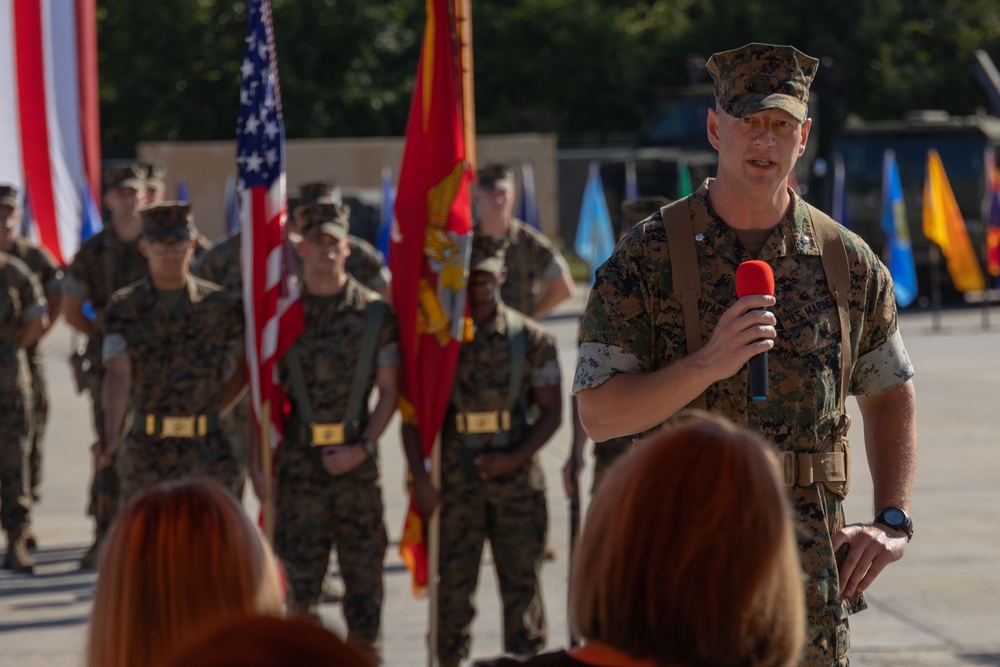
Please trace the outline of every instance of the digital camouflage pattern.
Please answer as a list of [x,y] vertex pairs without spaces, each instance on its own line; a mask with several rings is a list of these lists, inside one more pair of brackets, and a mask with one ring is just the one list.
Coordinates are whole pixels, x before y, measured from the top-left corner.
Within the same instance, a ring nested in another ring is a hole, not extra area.
[[529,225],[517,219],[513,219],[507,238],[509,244],[506,251],[505,266],[507,270],[507,277],[501,288],[501,298],[506,305],[529,316],[534,314],[535,304],[549,283],[568,270],[564,260],[548,239]]
[[[222,410],[226,380],[234,359],[243,355],[244,325],[242,302],[239,296],[190,276],[179,299],[173,308],[164,303],[148,278],[118,292],[113,297],[104,319],[105,359],[127,354],[132,366],[128,411],[165,416],[216,415]],[[122,440],[117,465],[122,484],[122,498],[127,500],[146,487],[150,480],[158,481],[205,474],[235,492],[241,487],[240,473],[243,465],[222,433],[189,439],[159,438],[144,434],[144,424],[133,424]]]
[[[333,477],[321,466],[321,448],[310,446],[311,437],[303,423],[285,358],[279,363],[282,386],[293,405],[287,437],[277,456],[276,550],[286,569],[289,585],[289,604],[297,611],[316,613],[331,548],[336,545],[345,591],[342,605],[350,640],[378,650],[383,592],[383,563],[387,542],[378,464],[372,457],[345,475]],[[344,421],[350,389],[360,350],[366,312],[370,304],[382,298],[350,279],[343,291],[332,296],[301,295],[306,327],[296,342],[306,389],[315,423],[336,423]],[[377,351],[368,384],[368,395],[374,386],[378,367],[399,367],[398,328],[393,311],[386,309],[378,336]]]
[[[90,302],[96,317],[96,333],[88,338],[84,358],[87,369],[82,378],[81,389],[90,395],[93,429],[98,438],[103,438],[104,418],[101,402],[103,378],[103,363],[102,359],[103,337],[100,332],[104,311],[114,292],[143,278],[148,274],[148,262],[138,249],[138,240],[123,242],[110,225],[82,243],[71,263],[65,270],[62,291],[66,294]],[[102,535],[117,512],[121,486],[114,465],[95,471],[90,488],[90,503],[87,512],[98,520],[98,534]],[[123,172],[122,176],[127,179],[135,176]]]
[[171,201],[166,201],[152,204],[142,209],[140,213],[143,236],[149,239],[177,238],[186,239],[191,238],[194,229],[191,214],[191,205],[185,202]]
[[661,196],[648,196],[623,201],[621,205],[622,214],[619,238],[633,227],[661,209],[664,206],[670,203],[670,200]]
[[[236,230],[213,243],[205,252],[200,255],[191,270],[192,274],[202,279],[220,286],[225,290],[242,296],[243,283],[242,279],[240,255],[240,231]],[[249,431],[253,426],[249,391],[221,419],[224,433],[238,459],[245,459],[248,448]],[[244,479],[245,475],[241,473],[240,478]]]
[[[32,438],[29,450],[29,488],[34,499],[38,500],[42,476],[42,463],[44,452],[44,436],[47,424],[48,408],[48,393],[42,364],[37,352],[38,341],[27,347],[28,362],[32,380],[32,389],[33,397],[31,414]],[[8,254],[21,260],[42,286],[46,299],[59,292],[63,272],[47,249],[32,244],[22,237],[17,237]]]
[[726,112],[736,118],[742,118],[766,109],[780,109],[786,111],[802,124],[807,119],[809,87],[818,69],[819,61],[790,46],[752,43],[737,49],[714,54],[705,65],[715,83],[715,98]]
[[[486,481],[481,480],[473,461],[478,454],[495,446],[495,435],[472,436],[482,448],[468,448],[468,437],[456,433],[454,402],[446,414],[441,436],[442,458],[439,613],[439,656],[442,664],[453,664],[468,657],[471,643],[470,627],[476,610],[472,603],[479,574],[481,554],[485,541],[489,539],[498,577],[503,607],[505,653],[532,654],[543,648],[546,640],[546,625],[538,578],[544,552],[548,525],[544,474],[535,456],[529,464],[510,475]],[[511,368],[510,349],[504,315],[505,304],[499,304],[495,318],[475,326],[475,339],[462,345],[454,382],[458,385],[464,410],[477,412],[503,409],[508,392]],[[525,422],[531,408],[531,388],[559,386],[560,374],[554,338],[533,320],[526,319],[524,376],[516,415],[512,415],[512,438],[506,449],[517,448],[528,426]]]
[[[240,231],[236,230],[215,242],[198,260],[192,270],[194,274],[204,279],[217,284],[228,290],[242,291],[242,277],[240,265]],[[363,285],[376,292],[384,290],[388,285],[388,273],[381,254],[373,246],[362,239],[349,234],[350,253],[345,263],[345,271]],[[302,273],[301,258],[289,247],[295,259],[298,274],[301,282]]]
[[[783,451],[816,452],[839,420],[841,349],[837,304],[828,289],[809,206],[792,192],[792,204],[757,258],[770,264],[775,278],[777,337],[769,356],[770,398],[759,403],[749,399],[747,369],[706,389],[709,409],[763,435]],[[573,391],[596,386],[615,374],[655,370],[686,354],[686,336],[681,303],[673,293],[669,248],[660,212],[630,231],[598,274],[581,326],[581,350]],[[876,395],[899,386],[912,376],[913,370],[898,332],[892,282],[887,270],[860,237],[841,228],[849,259],[852,289],[849,298],[853,367],[850,390],[853,395]],[[806,574],[810,640],[804,665],[833,665],[847,650],[846,615],[866,607],[863,596],[842,600],[830,535],[845,524],[841,499],[818,485],[791,490],[790,497],[797,517],[800,552]],[[736,301],[735,272],[739,263],[752,259],[726,224],[711,209],[707,194],[710,180],[688,198],[704,294],[699,301],[704,341],[709,339],[722,313]]]
[[28,469],[28,453],[31,437],[32,384],[26,351],[17,344],[17,333],[23,326],[44,316],[47,310],[41,285],[22,261],[0,252],[0,524],[6,532],[26,525],[31,505]]
[[191,273],[203,279],[220,286],[225,290],[233,292],[241,293],[243,286],[241,267],[241,230],[236,230],[217,240],[200,256],[192,268]]

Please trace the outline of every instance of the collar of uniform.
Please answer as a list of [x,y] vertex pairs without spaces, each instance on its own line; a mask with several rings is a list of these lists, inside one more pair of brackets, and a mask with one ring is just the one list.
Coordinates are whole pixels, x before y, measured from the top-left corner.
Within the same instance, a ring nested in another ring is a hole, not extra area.
[[527,224],[516,217],[511,220],[510,230],[509,228],[507,238],[509,244],[514,245],[520,244],[525,235],[524,226]]
[[360,302],[359,298],[360,294],[356,284],[349,274],[348,279],[343,289],[337,293],[332,295],[322,296],[313,294],[305,290],[302,296],[308,299],[314,299],[318,301],[325,301],[334,305],[335,312],[340,312],[357,306]]
[[[199,283],[205,284],[203,281],[189,274],[185,282],[184,288],[187,294],[187,302],[192,304],[201,302],[205,298],[202,292],[199,288]],[[151,276],[147,275],[136,285],[136,290],[141,290],[145,293],[147,301],[154,305],[160,303],[155,286],[153,284]]]
[[[818,255],[819,251],[815,239],[814,225],[807,205],[795,191],[788,188],[791,200],[787,211],[772,233],[757,259],[765,261],[777,257],[797,254]],[[695,211],[692,221],[698,255],[721,255],[738,264],[746,258],[737,255],[738,246],[734,232],[712,208],[708,195],[708,188],[715,179],[707,179],[691,196]]]
[[485,334],[496,334],[506,336],[507,330],[504,314],[506,307],[502,302],[498,302],[498,306],[493,317],[480,324],[475,324],[476,332],[481,332]]

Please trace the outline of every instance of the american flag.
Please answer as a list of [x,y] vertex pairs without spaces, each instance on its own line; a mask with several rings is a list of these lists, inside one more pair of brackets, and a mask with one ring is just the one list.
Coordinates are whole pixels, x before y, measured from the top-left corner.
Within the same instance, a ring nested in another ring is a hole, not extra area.
[[259,424],[264,406],[270,402],[272,419],[271,443],[277,445],[282,419],[283,398],[277,383],[275,362],[287,351],[304,326],[293,264],[284,235],[286,212],[286,186],[283,142],[284,136],[270,0],[252,0],[249,7],[248,26],[241,71],[240,112],[237,127],[238,200],[241,231],[241,257],[244,279],[244,306],[246,317],[246,354],[252,406]]

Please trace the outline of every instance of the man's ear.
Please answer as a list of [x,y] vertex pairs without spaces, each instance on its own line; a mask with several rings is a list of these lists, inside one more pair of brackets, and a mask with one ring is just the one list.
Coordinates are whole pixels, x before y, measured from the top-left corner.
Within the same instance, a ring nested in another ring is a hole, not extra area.
[[138,244],[138,248],[141,254],[148,260],[150,255],[150,245],[148,241],[144,238],[140,237]]
[[718,132],[719,126],[719,114],[714,108],[710,108],[707,113],[706,126],[708,139],[711,145],[718,151],[721,142],[720,141]]
[[504,284],[506,280],[507,276],[507,270],[505,266],[500,270],[501,271],[497,277],[497,283],[498,287]]

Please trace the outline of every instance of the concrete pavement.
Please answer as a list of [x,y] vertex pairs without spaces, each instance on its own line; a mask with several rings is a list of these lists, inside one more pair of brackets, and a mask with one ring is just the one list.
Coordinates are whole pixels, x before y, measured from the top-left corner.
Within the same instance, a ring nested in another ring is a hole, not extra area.
[[[980,310],[947,311],[942,318],[942,331],[933,331],[928,313],[902,315],[901,328],[916,369],[921,460],[912,510],[916,533],[904,559],[886,569],[869,592],[870,609],[853,618],[852,663],[863,667],[1000,665],[1000,437],[1000,309],[993,308],[992,330],[983,330]],[[0,667],[81,666],[95,574],[77,571],[75,565],[91,537],[91,522],[83,515],[91,466],[86,448],[92,439],[86,400],[74,394],[66,360],[73,337],[61,323],[41,346],[49,380],[52,407],[47,442],[43,499],[33,514],[41,548],[36,555],[40,565],[35,577],[0,572]],[[426,602],[411,598],[409,576],[395,551],[404,513],[403,462],[395,422],[381,444],[387,525],[392,543],[385,566],[386,598],[383,623],[386,665],[425,665]],[[557,557],[543,566],[543,581],[552,648],[566,643],[567,505],[562,495],[559,469],[570,447],[568,403],[563,428],[541,454],[549,485],[550,541]],[[500,653],[502,640],[496,582],[487,556],[480,581],[473,656],[484,657]],[[853,485],[847,505],[848,521],[871,520],[871,491],[859,418],[852,433],[855,446]],[[567,386],[575,363],[577,318],[585,295],[579,296],[545,322],[557,338]],[[333,629],[344,630],[338,605],[326,605],[323,617]],[[247,497],[248,511],[257,514],[254,500]],[[854,400],[848,404],[857,418]]]

